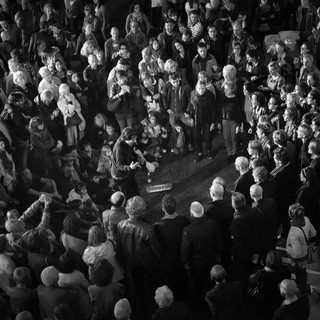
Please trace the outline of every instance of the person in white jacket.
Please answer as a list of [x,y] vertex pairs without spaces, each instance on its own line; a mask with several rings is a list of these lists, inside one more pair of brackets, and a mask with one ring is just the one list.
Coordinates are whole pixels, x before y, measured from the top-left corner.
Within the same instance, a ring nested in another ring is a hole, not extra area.
[[304,207],[299,204],[300,203],[295,203],[289,207],[288,213],[291,220],[291,227],[287,239],[286,246],[286,250],[288,254],[291,258],[293,264],[292,271],[296,278],[296,282],[299,289],[303,295],[306,291],[307,276],[306,269],[307,262],[308,244],[305,238],[309,239],[316,236],[316,231],[310,221],[308,217],[305,217],[305,212]]

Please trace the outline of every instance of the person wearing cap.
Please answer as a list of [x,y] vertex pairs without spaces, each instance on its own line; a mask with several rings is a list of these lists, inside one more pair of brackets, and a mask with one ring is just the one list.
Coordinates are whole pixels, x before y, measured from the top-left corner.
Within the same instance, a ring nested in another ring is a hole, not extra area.
[[165,19],[165,24],[164,31],[158,35],[158,39],[161,49],[162,47],[165,53],[168,58],[173,58],[173,46],[175,41],[181,39],[181,36],[179,32],[175,31],[174,32],[175,21],[169,18]]
[[208,291],[205,296],[205,299],[211,309],[211,313],[212,319],[227,319],[238,320],[243,319],[244,313],[244,306],[242,302],[241,286],[239,281],[227,282],[226,279],[227,274],[224,268],[221,265],[215,264],[210,271],[210,275],[211,279],[214,284],[214,287]]
[[146,204],[143,198],[138,195],[128,199],[126,206],[126,211],[129,217],[128,219],[122,221],[118,224],[119,246],[118,252],[119,256],[123,260],[126,267],[127,274],[131,275],[130,287],[128,292],[134,293],[129,298],[136,313],[137,319],[150,319],[153,310],[152,306],[148,303],[152,299],[154,292],[162,283],[162,276],[160,270],[160,265],[161,247],[152,225],[144,219],[146,212]]
[[286,250],[292,261],[294,265],[292,268],[292,272],[296,275],[296,282],[299,289],[302,294],[306,293],[307,276],[306,269],[307,264],[308,244],[307,240],[316,236],[317,233],[314,227],[311,223],[308,217],[305,216],[305,212],[304,207],[299,204],[300,203],[296,203],[289,206],[288,213],[290,219],[292,220],[290,222],[291,226],[287,238],[286,246]]
[[252,262],[257,263],[259,258],[258,254],[261,246],[260,237],[260,228],[258,216],[259,216],[259,212],[257,208],[251,208],[246,202],[244,195],[238,192],[234,192],[232,195],[232,206],[235,210],[234,215],[234,219],[229,226],[232,244],[232,279],[240,281],[241,282],[243,295],[247,293],[248,280],[251,273]]
[[221,235],[216,222],[212,219],[207,219],[204,214],[204,208],[201,203],[196,201],[191,203],[190,208],[191,222],[189,226],[185,227],[182,234],[181,255],[181,259],[187,270],[189,270],[196,289],[196,303],[201,306],[203,304],[205,293],[209,290],[210,280],[209,273],[211,268],[215,263],[220,261],[220,253],[222,248]]
[[305,320],[309,319],[310,311],[309,300],[306,294],[300,298],[298,295],[298,289],[296,284],[294,280],[284,279],[279,285],[280,294],[285,298],[281,306],[274,313],[272,320],[285,320],[283,319],[292,320],[297,319],[301,320]]
[[154,299],[159,307],[153,314],[151,318],[153,320],[179,319],[180,320],[190,320],[190,310],[184,302],[178,302],[174,301],[174,297],[173,293],[169,287],[165,285],[165,286],[160,287],[155,291],[155,295]]
[[229,228],[230,225],[233,220],[233,216],[234,210],[231,205],[230,199],[225,198],[226,191],[224,186],[220,183],[219,183],[218,176],[213,182],[209,190],[211,201],[205,207],[205,215],[207,219],[213,219],[216,223],[221,232],[222,244],[223,246],[221,252],[221,262],[225,267],[229,271],[231,267],[231,240]]
[[117,227],[120,221],[128,219],[128,216],[125,210],[126,197],[122,191],[117,191],[111,195],[110,201],[112,205],[109,210],[105,210],[102,214],[104,228],[108,239],[112,240],[116,247],[117,243],[118,232]]
[[137,135],[134,129],[127,126],[122,132],[120,137],[118,139],[113,148],[113,154],[111,170],[111,175],[116,185],[124,194],[127,198],[140,194],[138,186],[134,176],[134,171],[140,167],[139,161],[137,161],[137,156],[134,152],[133,146],[136,144]]

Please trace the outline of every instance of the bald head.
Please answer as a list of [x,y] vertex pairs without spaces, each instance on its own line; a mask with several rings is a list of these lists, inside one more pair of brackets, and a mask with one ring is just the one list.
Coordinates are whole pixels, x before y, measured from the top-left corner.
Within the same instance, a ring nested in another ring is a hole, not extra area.
[[259,200],[263,198],[263,190],[261,186],[257,184],[255,184],[250,187],[250,194],[251,198],[255,201]]
[[249,169],[249,161],[246,157],[240,156],[241,157],[237,157],[235,161],[235,166],[236,170],[240,172],[241,173],[246,173]]
[[196,201],[194,202],[192,202],[190,208],[190,213],[192,217],[199,218],[203,216],[204,214],[204,209],[201,203],[200,203]]
[[222,177],[218,176],[212,181],[212,185],[216,183],[216,184],[220,184],[225,190],[226,188],[226,182]]
[[226,276],[226,272],[224,268],[220,265],[214,265],[211,270],[210,273],[211,279],[219,283],[223,282],[225,280]]
[[224,195],[224,188],[221,184],[217,183],[213,183],[211,187],[210,188],[210,195],[213,200],[222,200]]
[[289,299],[295,297],[298,291],[297,286],[295,281],[287,279],[285,279],[279,284],[280,292],[286,299]]

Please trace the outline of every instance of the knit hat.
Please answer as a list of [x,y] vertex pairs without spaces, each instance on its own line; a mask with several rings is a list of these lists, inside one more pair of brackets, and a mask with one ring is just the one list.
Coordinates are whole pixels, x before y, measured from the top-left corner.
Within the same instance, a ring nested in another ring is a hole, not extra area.
[[58,270],[53,266],[48,266],[50,267],[46,267],[41,273],[41,280],[43,284],[47,287],[51,287],[58,282],[58,278],[59,278],[58,274]]
[[196,201],[194,202],[192,202],[190,208],[190,214],[194,217],[198,218],[202,217],[204,213],[204,209],[201,203],[200,203]]
[[125,319],[129,319],[129,318],[131,314],[131,307],[129,302],[128,299],[125,298],[120,300],[115,304],[114,310],[114,314],[117,320]]

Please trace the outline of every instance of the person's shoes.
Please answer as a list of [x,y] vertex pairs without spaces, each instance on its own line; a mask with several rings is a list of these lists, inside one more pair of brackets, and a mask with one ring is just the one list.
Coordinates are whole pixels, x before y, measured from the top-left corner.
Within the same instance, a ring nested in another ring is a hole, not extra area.
[[200,162],[202,160],[203,156],[202,152],[201,154],[197,154],[197,155],[194,160],[194,162]]

